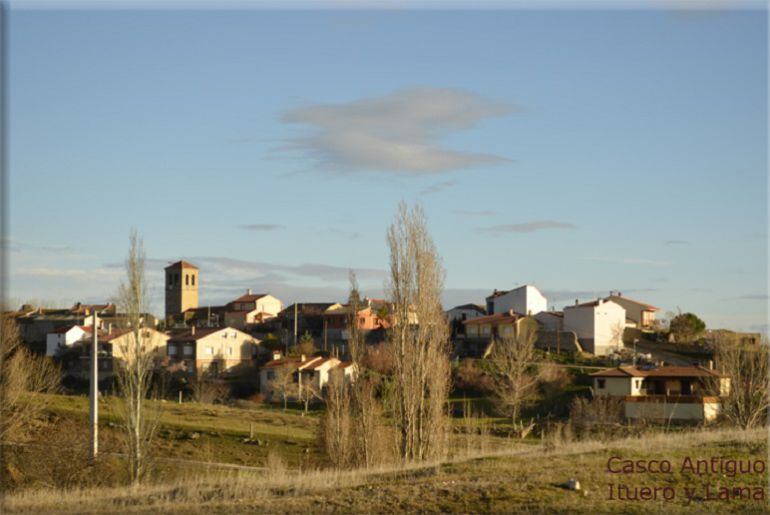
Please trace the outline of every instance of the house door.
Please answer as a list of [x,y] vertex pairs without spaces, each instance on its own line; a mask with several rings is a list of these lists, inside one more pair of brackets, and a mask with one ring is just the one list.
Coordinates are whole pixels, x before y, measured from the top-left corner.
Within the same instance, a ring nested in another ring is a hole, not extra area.
[[692,389],[691,382],[688,380],[682,380],[681,383],[681,394],[684,395],[692,395]]

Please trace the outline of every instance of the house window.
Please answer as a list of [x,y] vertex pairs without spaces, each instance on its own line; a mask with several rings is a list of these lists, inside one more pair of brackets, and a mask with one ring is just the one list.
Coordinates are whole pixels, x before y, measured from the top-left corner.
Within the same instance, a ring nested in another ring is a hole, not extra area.
[[191,282],[192,286],[195,286],[195,275],[192,275],[191,278]]
[[185,356],[192,356],[193,354],[193,350],[192,346],[188,345],[186,347],[185,345],[183,352]]
[[233,353],[233,349],[232,347],[228,347],[227,351],[228,355],[232,355]]
[[275,379],[275,372],[273,371],[268,371],[267,374],[267,379],[271,381]]
[[232,337],[233,339],[237,338],[237,332],[233,331],[232,333]]
[[173,354],[176,354],[177,350],[176,346],[174,345],[169,345],[168,348],[168,353],[169,355]]
[[604,389],[605,387],[606,380],[604,379],[598,379],[597,382],[598,389]]
[[206,354],[211,355],[215,354],[214,353],[214,348],[212,347],[207,347],[206,350]]

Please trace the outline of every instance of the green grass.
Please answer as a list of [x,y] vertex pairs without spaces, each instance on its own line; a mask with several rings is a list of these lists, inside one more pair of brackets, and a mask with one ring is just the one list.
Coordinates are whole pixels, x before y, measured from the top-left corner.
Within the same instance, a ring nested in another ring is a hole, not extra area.
[[[292,409],[284,410],[255,403],[242,403],[248,408],[192,403],[179,404],[167,401],[160,403],[161,414],[155,445],[156,457],[220,462],[251,466],[263,466],[269,452],[277,453],[292,466],[316,464],[320,458],[316,442],[318,414],[311,412],[304,416],[300,410]],[[88,397],[81,396],[46,395],[45,399],[54,425],[38,437],[37,441],[46,442],[45,434],[55,433],[64,422],[75,423],[86,435],[88,431]],[[100,400],[99,412],[101,449],[108,452],[120,452],[119,410],[118,399],[110,396]],[[253,433],[253,441],[259,441],[259,445],[252,442],[244,443]]]

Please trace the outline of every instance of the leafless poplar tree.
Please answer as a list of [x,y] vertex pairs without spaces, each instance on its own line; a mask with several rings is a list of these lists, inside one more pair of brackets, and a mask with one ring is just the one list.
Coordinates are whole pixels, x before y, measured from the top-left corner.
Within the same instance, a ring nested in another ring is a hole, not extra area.
[[350,271],[350,290],[349,301],[350,313],[347,326],[349,337],[348,341],[351,360],[355,366],[355,379],[350,385],[351,405],[353,413],[353,428],[357,460],[357,464],[369,467],[384,458],[379,451],[382,447],[378,439],[382,432],[382,408],[378,395],[380,383],[380,377],[376,372],[367,368],[364,363],[367,352],[364,336],[358,326],[358,311],[361,307],[359,288],[355,273]]
[[529,324],[522,323],[513,336],[501,338],[495,341],[489,359],[493,382],[493,395],[499,407],[508,414],[513,424],[518,422],[521,408],[536,390],[538,385],[538,375],[532,371],[532,362],[535,357],[535,344],[537,340],[537,331]]
[[158,343],[153,332],[146,329],[144,315],[149,312],[149,295],[145,275],[145,256],[142,239],[133,230],[130,236],[129,252],[126,261],[126,279],[120,286],[116,301],[125,318],[125,327],[129,332],[120,349],[123,358],[117,365],[117,383],[122,399],[121,406],[123,418],[122,425],[123,434],[128,456],[129,477],[132,484],[137,485],[145,475],[148,469],[150,448],[160,418],[160,403],[149,403],[148,399],[153,392],[152,385],[153,373],[156,364]]
[[440,299],[443,286],[444,271],[433,242],[427,230],[425,216],[420,206],[410,209],[402,201],[394,222],[389,228],[387,238],[390,251],[390,274],[386,289],[393,306],[392,326],[389,330],[389,340],[393,355],[394,371],[390,388],[392,413],[398,435],[398,448],[403,461],[417,461],[439,457],[446,451],[449,425],[445,410],[450,384],[449,343],[449,327],[443,313]]
[[725,418],[738,427],[749,428],[768,423],[768,411],[770,407],[770,354],[766,338],[757,346],[750,347],[740,342],[736,338],[720,337],[715,343],[715,359],[718,370],[729,378],[729,391],[725,392],[718,384],[714,385],[715,393],[727,393],[722,402],[722,413]]
[[325,393],[326,408],[321,425],[321,436],[324,449],[331,462],[338,468],[347,467],[351,462],[351,447],[350,443],[352,430],[350,397],[349,390],[342,372],[334,369],[330,374]]

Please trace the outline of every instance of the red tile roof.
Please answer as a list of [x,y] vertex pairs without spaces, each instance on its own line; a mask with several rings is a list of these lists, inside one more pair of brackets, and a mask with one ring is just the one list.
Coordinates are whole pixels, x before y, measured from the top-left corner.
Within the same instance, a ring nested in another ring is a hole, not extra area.
[[284,366],[290,366],[295,369],[300,364],[300,360],[295,358],[282,358],[277,360],[273,360],[263,365],[262,368],[272,368]]
[[477,325],[489,323],[493,324],[497,324],[516,321],[517,320],[524,317],[524,315],[514,312],[513,314],[507,313],[501,313],[478,317],[467,320],[463,322],[466,325]]
[[263,293],[259,294],[245,294],[238,298],[231,302],[233,303],[248,302],[254,302],[261,298],[266,296],[268,293]]
[[632,366],[621,366],[614,368],[608,369],[592,373],[590,376],[597,377],[657,377],[661,378],[674,377],[725,377],[717,371],[698,366],[665,366],[649,369],[642,369]]
[[171,342],[175,342],[196,341],[219,331],[232,330],[234,328],[226,327],[221,327],[219,328],[196,328],[194,333],[190,330],[184,332],[180,334],[171,337],[168,341]]
[[622,295],[611,295],[605,298],[605,300],[623,299],[642,306],[645,310],[654,311],[659,311],[660,308],[632,299]]
[[198,270],[198,267],[186,261],[182,260],[179,261],[171,264],[166,267],[165,268],[165,269],[174,268],[189,268]]

